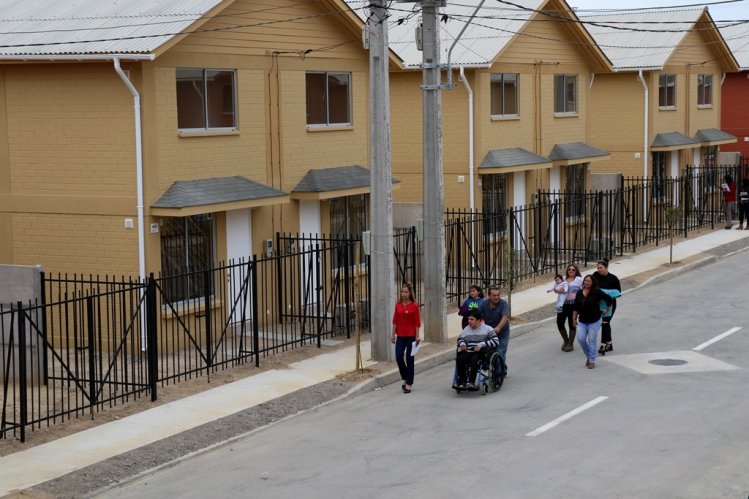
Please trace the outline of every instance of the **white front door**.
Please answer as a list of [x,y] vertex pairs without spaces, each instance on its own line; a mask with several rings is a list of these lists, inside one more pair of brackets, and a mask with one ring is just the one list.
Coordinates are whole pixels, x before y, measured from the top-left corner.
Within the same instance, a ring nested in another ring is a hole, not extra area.
[[227,275],[228,296],[232,298],[229,308],[231,312],[231,323],[241,322],[244,313],[245,320],[252,319],[251,296],[251,281],[248,273],[249,267],[246,263],[252,259],[252,246],[251,213],[250,209],[226,211],[227,256],[229,267]]

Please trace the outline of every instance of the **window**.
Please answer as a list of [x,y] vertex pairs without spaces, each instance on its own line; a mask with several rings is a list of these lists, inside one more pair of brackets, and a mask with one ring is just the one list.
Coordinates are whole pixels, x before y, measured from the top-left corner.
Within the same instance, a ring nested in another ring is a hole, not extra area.
[[176,75],[178,128],[184,130],[237,129],[235,101],[235,71],[222,69],[203,69],[177,68]]
[[488,235],[502,233],[506,230],[507,203],[507,174],[490,174],[481,176],[482,188],[482,207],[484,219],[484,234]]
[[491,78],[490,82],[491,86],[491,116],[510,116],[519,114],[518,99],[518,85],[519,75],[512,73],[499,73],[497,74],[491,74]]
[[577,98],[577,75],[555,75],[554,84],[554,93],[555,97],[554,104],[554,113],[577,113],[577,108],[576,104]]
[[351,75],[347,73],[306,73],[306,97],[307,125],[345,125],[351,123],[350,100],[350,85]]
[[668,153],[666,152],[652,152],[653,168],[653,184],[652,195],[654,199],[661,201],[665,200],[665,190]]
[[165,296],[169,302],[176,302],[205,296],[205,286],[202,273],[197,271],[208,269],[212,267],[214,262],[214,225],[212,213],[186,217],[166,217],[161,219],[160,230],[162,275],[170,277],[165,280],[163,288]]
[[369,214],[368,210],[369,206],[369,194],[364,194],[330,199],[330,232],[332,236],[346,238],[360,238],[362,233],[368,229]]
[[659,107],[676,107],[676,74],[661,74],[659,77]]
[[[369,224],[369,194],[364,194],[330,199],[330,230],[331,236],[335,238],[360,239],[364,231],[368,230]],[[332,268],[339,268],[345,266],[344,255],[339,252],[333,252]],[[349,255],[349,261],[353,263],[355,261],[353,255]]]
[[566,177],[566,190],[570,201],[567,205],[567,209],[566,218],[571,219],[583,218],[585,215],[585,182],[586,164],[576,164],[567,166]]
[[698,77],[697,100],[698,105],[703,106],[711,106],[713,102],[712,101],[712,74],[699,74]]

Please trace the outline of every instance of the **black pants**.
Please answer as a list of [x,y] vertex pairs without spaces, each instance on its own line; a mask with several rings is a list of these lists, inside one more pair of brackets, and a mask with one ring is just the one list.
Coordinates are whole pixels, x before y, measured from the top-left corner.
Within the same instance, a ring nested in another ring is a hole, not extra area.
[[559,331],[563,337],[567,336],[567,330],[565,327],[565,322],[569,323],[568,324],[569,330],[569,338],[575,338],[576,329],[573,324],[572,317],[573,308],[574,304],[571,302],[565,302],[561,312],[557,314],[557,326]]
[[610,323],[612,319],[616,309],[616,301],[614,298],[611,308],[611,316],[602,318],[601,335],[601,343],[608,343],[612,342],[611,329]]
[[461,351],[457,353],[456,360],[456,367],[458,375],[458,384],[465,384],[468,374],[468,370],[470,366],[470,379],[467,380],[473,384],[476,380],[479,364],[484,355],[483,350],[478,352],[472,351]]
[[741,225],[742,223],[743,225],[745,218],[748,224],[749,222],[749,204],[739,204],[739,221]]

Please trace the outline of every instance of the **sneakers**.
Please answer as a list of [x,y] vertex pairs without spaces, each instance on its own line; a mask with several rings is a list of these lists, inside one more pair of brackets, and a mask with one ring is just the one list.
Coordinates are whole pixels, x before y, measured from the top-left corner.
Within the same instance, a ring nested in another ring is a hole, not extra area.
[[474,384],[470,382],[468,382],[467,384],[466,382],[465,389],[468,390],[474,390],[476,389]]
[[554,308],[556,313],[558,314],[562,312],[562,307],[559,307],[555,306]]

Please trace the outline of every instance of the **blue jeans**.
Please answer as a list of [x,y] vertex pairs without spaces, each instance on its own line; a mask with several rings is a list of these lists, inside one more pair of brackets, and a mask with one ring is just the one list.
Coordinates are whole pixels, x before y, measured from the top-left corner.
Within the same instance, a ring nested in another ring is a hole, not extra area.
[[578,321],[576,338],[587,358],[590,363],[595,363],[598,349],[598,334],[601,327],[602,321],[600,318],[597,322],[591,323],[584,323]]
[[503,359],[507,360],[507,352],[509,344],[510,334],[509,329],[507,332],[498,334],[498,338],[499,340],[497,348],[497,352],[501,354]]
[[412,385],[414,380],[414,357],[411,356],[412,342],[415,341],[415,337],[404,337],[398,336],[395,345],[395,355],[401,378],[408,385]]

